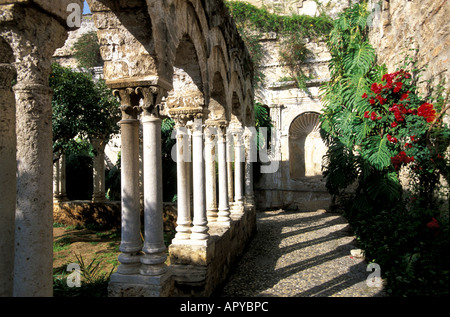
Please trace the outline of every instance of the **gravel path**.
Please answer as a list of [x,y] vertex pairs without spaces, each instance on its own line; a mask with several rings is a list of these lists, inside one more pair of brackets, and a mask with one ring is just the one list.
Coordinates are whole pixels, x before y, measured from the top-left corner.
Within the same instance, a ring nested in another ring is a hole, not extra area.
[[342,215],[321,210],[313,212],[291,212],[281,211],[257,212],[257,233],[249,245],[247,250],[231,274],[220,295],[224,297],[361,297],[384,296],[381,288],[368,286],[367,279],[371,272],[366,271],[367,263],[363,258],[351,256],[351,250],[358,249],[355,239],[351,234],[348,223]]

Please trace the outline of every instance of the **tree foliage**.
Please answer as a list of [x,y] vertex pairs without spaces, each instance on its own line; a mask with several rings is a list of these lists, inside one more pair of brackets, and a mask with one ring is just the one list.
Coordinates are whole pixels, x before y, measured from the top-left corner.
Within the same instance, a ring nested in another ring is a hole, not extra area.
[[119,104],[105,84],[102,80],[95,83],[89,74],[74,71],[68,68],[59,65],[55,63],[52,67],[49,83],[53,91],[52,107],[53,149],[56,158],[69,149],[76,152],[80,143],[76,141],[76,138],[87,139],[101,137],[108,140],[112,134],[117,133],[119,129],[117,123],[120,118]]

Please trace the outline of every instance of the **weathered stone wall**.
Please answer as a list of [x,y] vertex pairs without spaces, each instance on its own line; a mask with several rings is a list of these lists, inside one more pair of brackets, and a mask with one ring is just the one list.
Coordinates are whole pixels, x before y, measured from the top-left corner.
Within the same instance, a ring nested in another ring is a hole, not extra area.
[[[450,79],[450,27],[449,23],[450,9],[450,2],[446,0],[383,0],[379,6],[380,1],[373,1],[375,22],[370,33],[371,43],[376,50],[379,64],[387,64],[388,71],[395,71],[398,65],[404,61],[407,52],[418,61],[418,66],[421,67],[428,64],[428,68],[423,74],[423,80],[433,79],[438,80],[442,78],[446,79],[447,85]],[[414,48],[418,50],[416,54],[406,50]]]
[[[278,161],[278,168],[274,173],[261,174],[255,184],[255,198],[258,209],[266,209],[281,208],[306,211],[328,208],[330,203],[330,196],[325,189],[325,183],[320,174],[321,164],[321,158],[313,153],[324,151],[324,145],[317,133],[305,127],[304,139],[294,143],[291,128],[294,122],[302,115],[308,113],[320,114],[322,107],[320,99],[320,85],[328,81],[330,77],[328,63],[331,57],[324,41],[306,41],[306,48],[310,51],[312,56],[306,60],[302,68],[305,74],[313,79],[306,82],[306,89],[299,88],[296,82],[287,80],[291,75],[290,69],[282,64],[280,56],[280,43],[282,39],[278,34],[265,34],[262,39],[261,43],[263,47],[264,57],[259,69],[264,75],[264,82],[255,89],[255,101],[262,103],[270,108],[270,114],[278,142],[272,145],[272,160]],[[272,12],[283,15],[294,14],[316,16],[323,12],[334,16],[355,1],[344,0],[304,1],[281,0],[277,1],[271,0],[243,1],[259,7],[263,7]],[[296,177],[292,172],[298,161],[307,161],[309,157],[315,157],[316,161],[307,167],[304,177]],[[293,144],[302,145],[298,152],[292,150]]]
[[230,228],[225,228],[215,223],[210,223],[210,238],[207,246],[191,245],[172,245],[169,247],[170,257],[170,267],[174,284],[169,296],[183,296],[205,297],[213,295],[220,285],[224,282],[237,259],[241,256],[245,248],[256,230],[256,216],[255,209],[249,209],[242,215],[233,215]]
[[316,16],[320,14],[323,11],[332,16],[336,15],[351,4],[355,2],[355,0],[283,0],[247,0],[244,2],[247,2],[258,7],[263,7],[263,6],[271,11],[280,14],[292,14]]
[[107,227],[119,227],[121,219],[120,214],[120,202],[114,202],[94,203],[91,201],[69,201],[65,202],[54,202],[53,217],[53,222],[71,226],[99,225]]
[[87,15],[83,15],[80,28],[72,31],[68,32],[68,37],[63,47],[56,50],[53,58],[56,62],[65,67],[73,68],[74,69],[78,67],[78,62],[74,57],[73,46],[82,35],[91,32],[96,32],[97,30],[95,26],[94,21],[91,14]]

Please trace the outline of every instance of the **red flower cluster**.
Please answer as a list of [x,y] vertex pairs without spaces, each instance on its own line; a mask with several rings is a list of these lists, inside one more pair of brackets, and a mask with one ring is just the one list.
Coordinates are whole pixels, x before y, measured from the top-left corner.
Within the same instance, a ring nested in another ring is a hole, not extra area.
[[424,103],[419,107],[417,111],[417,115],[421,116],[426,119],[427,122],[433,122],[436,116],[436,112],[434,109],[432,104],[428,103]]
[[402,80],[400,79],[404,78],[408,79],[411,78],[411,74],[403,70],[400,70],[393,73],[388,74],[384,74],[382,78],[382,81],[386,81],[387,85],[391,86],[391,88],[394,81],[394,79]]
[[377,113],[373,111],[370,115],[369,117],[369,115],[370,111],[366,111],[364,115],[364,117],[368,119],[369,118],[373,121],[377,120],[381,120],[382,118],[381,116],[377,116]]
[[390,141],[392,143],[397,143],[398,141],[398,139],[394,137],[393,137],[389,134],[387,134],[387,138],[389,142]]
[[401,151],[399,154],[393,157],[391,157],[391,162],[396,170],[400,170],[399,169],[403,163],[406,164],[407,164],[414,161],[414,156],[408,157],[404,151]]
[[373,83],[371,86],[371,91],[375,93],[375,94],[379,94],[383,91],[381,90],[385,87],[381,84]]
[[[370,88],[372,92],[376,95],[375,97],[380,103],[382,105],[388,100],[380,95],[383,91],[386,92],[392,89],[393,93],[399,93],[403,87],[402,79],[407,79],[411,77],[411,74],[404,71],[405,70],[401,70],[396,72],[388,74],[383,74],[382,81],[386,82],[383,86],[383,84],[373,83]],[[408,98],[408,93],[402,94],[401,100]],[[372,105],[375,103],[375,99],[373,97],[369,100]],[[362,96],[365,100],[368,96],[365,92]]]
[[373,83],[370,87],[370,92],[362,94],[362,98],[367,100],[374,109],[369,111],[365,111],[364,118],[374,121],[380,120],[385,117],[390,118],[395,117],[392,121],[385,126],[382,120],[383,129],[387,129],[388,134],[386,134],[387,140],[391,143],[399,147],[399,153],[391,158],[391,162],[397,172],[402,165],[410,163],[415,161],[414,156],[409,156],[404,152],[412,148],[419,141],[414,135],[410,136],[410,140],[403,140],[405,130],[396,128],[400,125],[404,125],[407,129],[410,122],[417,122],[414,118],[408,116],[410,115],[422,117],[429,123],[435,120],[436,116],[436,112],[431,103],[424,103],[417,109],[416,98],[411,98],[409,88],[409,83],[406,79],[411,78],[411,74],[403,70],[388,74],[384,74],[380,83]]
[[427,222],[427,227],[431,229],[439,229],[440,227],[440,226],[437,220],[433,217],[432,216],[432,220],[428,223]]

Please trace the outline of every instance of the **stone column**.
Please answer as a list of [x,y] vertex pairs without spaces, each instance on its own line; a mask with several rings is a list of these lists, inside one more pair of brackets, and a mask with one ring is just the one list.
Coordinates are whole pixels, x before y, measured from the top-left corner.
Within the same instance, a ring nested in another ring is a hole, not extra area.
[[227,226],[230,226],[230,213],[228,191],[227,161],[226,158],[227,148],[226,129],[226,125],[224,124],[218,127],[218,133],[218,174],[219,196],[218,218],[217,221]]
[[230,205],[233,203],[234,199],[234,180],[233,176],[234,172],[233,168],[234,160],[234,154],[233,135],[228,131],[227,130],[226,141],[226,151],[227,173],[227,190],[228,198]]
[[190,177],[189,163],[191,155],[190,151],[188,130],[185,126],[186,122],[185,118],[180,115],[174,117],[176,123],[177,141],[176,145],[177,149],[177,223],[175,239],[171,242],[175,244],[190,239],[191,229],[190,200],[190,187],[189,183]]
[[208,231],[206,212],[205,176],[205,163],[203,157],[203,124],[201,119],[202,115],[198,115],[196,119],[194,120],[192,136],[192,151],[193,157],[192,161],[193,169],[193,224],[191,238],[191,240],[202,241],[206,241],[209,236]]
[[235,155],[234,172],[234,186],[235,192],[234,203],[232,212],[238,214],[243,212],[243,204],[244,200],[243,191],[243,181],[244,175],[243,164],[245,160],[244,153],[242,138],[243,138],[243,132],[241,128],[234,128],[233,132]]
[[166,257],[166,248],[164,242],[163,215],[162,169],[161,136],[161,119],[159,115],[159,103],[162,96],[162,91],[156,87],[146,87],[137,89],[143,96],[143,115],[142,119],[143,129],[143,171],[144,193],[144,245],[142,250],[144,254],[141,258],[142,265],[140,271],[141,275],[147,275],[154,276],[163,274],[168,270],[165,263]]
[[53,197],[55,202],[60,202],[68,200],[67,199],[66,184],[66,158],[65,154],[62,154],[59,159],[55,162],[53,167],[54,171],[53,180],[54,184],[53,189]]
[[119,260],[120,264],[116,273],[123,274],[134,274],[139,273],[140,265],[140,259],[142,246],[140,226],[139,176],[139,122],[137,118],[138,112],[136,107],[139,101],[133,88],[124,88],[114,91],[115,95],[120,98],[122,115],[122,119],[119,123],[121,127],[121,185],[122,223],[120,251]]
[[[0,230],[1,234],[0,243],[0,297],[11,297],[13,294],[13,277],[14,255],[14,235],[15,219],[16,197],[16,119],[14,94],[11,88],[11,83],[15,74],[15,68],[7,64],[0,64],[0,163]],[[6,54],[0,46],[0,52],[4,57]]]
[[205,129],[205,178],[206,196],[207,216],[208,222],[213,222],[217,221],[217,209],[216,186],[216,162],[215,158],[216,146],[215,142],[216,136],[216,128],[213,126],[207,126]]
[[14,88],[16,104],[17,164],[17,181],[15,226],[14,295],[18,297],[27,296],[53,296],[53,174],[52,123],[52,94],[48,84],[48,79],[51,72],[51,60],[55,50],[63,45],[67,37],[66,26],[59,22],[65,18],[56,20],[56,16],[34,6],[27,6],[16,3],[9,5],[1,5],[0,24],[0,38],[12,48],[17,74],[17,83]]
[[254,127],[248,128],[246,126],[245,133],[245,148],[246,152],[245,167],[245,204],[250,207],[254,207],[255,205],[253,185],[253,163],[257,161],[257,157],[256,138],[255,140],[256,135],[256,131]]
[[103,202],[106,200],[105,193],[105,154],[104,150],[107,143],[104,137],[91,138],[91,141],[94,150],[93,167],[93,193],[92,202]]

